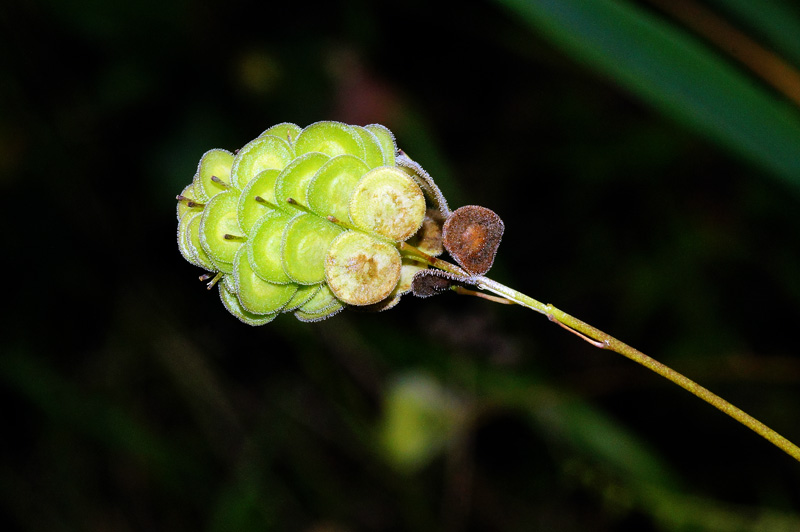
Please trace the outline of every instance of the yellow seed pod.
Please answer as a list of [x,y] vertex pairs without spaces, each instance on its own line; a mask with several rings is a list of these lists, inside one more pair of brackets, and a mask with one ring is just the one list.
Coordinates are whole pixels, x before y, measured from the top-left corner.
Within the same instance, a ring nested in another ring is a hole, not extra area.
[[365,231],[375,233],[395,241],[404,241],[416,233],[422,224],[426,212],[425,198],[419,186],[403,171],[395,167],[377,167],[366,173],[357,184],[351,198],[349,207],[351,220],[356,227]]
[[331,290],[339,300],[347,304],[360,306],[374,304],[388,297],[396,287],[401,275],[401,258],[397,249],[388,243],[357,231],[348,231],[341,234],[332,242],[325,260],[325,278]]

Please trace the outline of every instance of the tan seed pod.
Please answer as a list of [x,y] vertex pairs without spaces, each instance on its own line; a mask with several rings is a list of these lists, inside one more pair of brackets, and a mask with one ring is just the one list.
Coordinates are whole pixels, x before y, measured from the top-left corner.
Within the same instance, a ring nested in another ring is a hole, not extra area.
[[403,171],[395,167],[379,167],[366,173],[356,186],[349,203],[350,218],[355,226],[364,231],[376,233],[396,241],[405,241],[418,231],[425,216],[425,199],[419,186]]
[[374,304],[388,297],[397,286],[401,273],[401,258],[397,249],[392,245],[357,231],[348,231],[341,234],[332,242],[325,260],[325,272],[328,285],[337,298],[347,304],[360,306]]

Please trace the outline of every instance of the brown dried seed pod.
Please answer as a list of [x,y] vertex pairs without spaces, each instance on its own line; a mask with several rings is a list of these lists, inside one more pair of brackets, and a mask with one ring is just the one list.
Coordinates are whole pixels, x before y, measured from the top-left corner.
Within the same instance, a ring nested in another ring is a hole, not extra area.
[[462,268],[473,275],[483,275],[491,268],[504,231],[504,224],[498,215],[489,209],[474,205],[461,207],[452,213],[445,222],[443,228],[443,243],[444,247]]
[[450,289],[453,284],[460,279],[460,278],[448,272],[436,269],[425,269],[414,274],[411,285],[413,294],[418,297],[425,298],[440,294]]

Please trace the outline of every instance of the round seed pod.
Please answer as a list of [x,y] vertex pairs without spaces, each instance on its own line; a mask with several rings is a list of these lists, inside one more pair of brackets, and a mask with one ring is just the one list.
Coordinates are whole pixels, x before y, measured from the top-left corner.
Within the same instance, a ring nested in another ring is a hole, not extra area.
[[202,214],[198,214],[195,219],[190,221],[187,230],[187,241],[189,250],[196,264],[208,271],[213,272],[219,271],[219,267],[214,263],[201,244],[200,229],[202,218]]
[[243,307],[235,294],[228,290],[224,283],[218,283],[219,289],[220,297],[225,308],[234,316],[244,323],[253,326],[263,325],[275,319],[277,313],[261,315],[262,314],[255,314],[247,310]]
[[313,285],[297,285],[297,290],[292,298],[283,309],[283,312],[288,312],[296,310],[313,298],[321,289],[323,287],[324,283]]
[[422,224],[425,214],[425,199],[419,186],[404,172],[394,167],[379,167],[366,173],[357,184],[350,201],[349,209],[350,219],[356,227],[365,231],[375,233],[395,241],[404,241],[416,233]]
[[280,211],[272,211],[261,218],[254,226],[250,240],[246,244],[249,260],[255,274],[266,281],[278,284],[286,284],[292,282],[283,267],[282,258],[282,252],[283,236],[287,223],[291,220],[291,216]]
[[360,306],[374,304],[388,297],[397,286],[401,273],[401,258],[397,249],[392,245],[357,231],[348,231],[341,234],[331,243],[325,261],[325,278],[330,288],[337,298],[347,304]]
[[306,313],[313,314],[319,313],[340,305],[340,302],[325,283],[321,283],[317,285],[319,288],[310,299],[298,308],[298,310]]
[[445,248],[461,267],[472,275],[483,275],[491,268],[504,231],[504,224],[498,215],[485,207],[470,205],[457,209],[445,222],[443,228],[443,244]]
[[345,154],[349,154],[364,159],[365,155],[365,148],[360,136],[353,127],[342,123],[329,121],[322,121],[310,125],[301,132],[295,143],[295,148],[298,155],[313,152],[320,152],[332,157]]
[[385,165],[381,145],[379,140],[373,132],[365,128],[359,127],[354,127],[355,131],[360,137],[363,143],[365,151],[363,161],[368,167],[370,169]]
[[261,137],[268,135],[272,135],[287,141],[291,145],[293,145],[295,140],[303,129],[294,123],[284,122],[271,127],[266,130],[258,136]]
[[250,264],[247,251],[244,247],[241,247],[234,258],[233,276],[237,296],[243,308],[255,314],[268,314],[280,311],[292,298],[298,289],[296,284],[277,284],[264,281],[255,274]]
[[290,198],[302,206],[308,206],[309,202],[307,197],[310,182],[315,176],[318,170],[331,158],[319,152],[311,152],[297,157],[280,173],[275,184],[275,200],[278,207],[288,211],[295,210],[287,203]]
[[299,309],[294,313],[296,318],[300,321],[305,322],[315,322],[324,320],[337,314],[344,309],[344,304],[338,303],[322,311],[312,313],[303,311]]
[[328,286],[322,283],[318,292],[308,301],[295,311],[295,315],[298,320],[305,322],[311,322],[320,321],[334,315],[342,310],[345,306],[336,297],[332,292]]
[[176,210],[178,220],[180,220],[188,213],[194,213],[201,212],[204,205],[197,200],[194,191],[194,185],[191,184],[184,188],[180,195],[177,197],[178,201]]
[[[234,156],[230,151],[219,149],[213,149],[208,151],[202,156],[193,182],[195,198],[202,202],[206,202],[217,194],[226,190],[231,183],[230,177]],[[212,180],[215,176],[219,181]]]
[[197,212],[184,216],[178,226],[178,241],[179,249],[182,255],[187,261],[196,266],[208,271],[216,271],[215,267],[205,252],[200,244],[199,235],[199,229],[201,217],[201,213]]
[[383,159],[383,166],[395,166],[395,157],[397,152],[397,148],[395,138],[392,132],[384,126],[379,124],[371,124],[364,127],[367,130],[374,134],[380,145]]
[[308,213],[303,213],[294,217],[287,223],[284,231],[281,252],[283,269],[291,280],[299,284],[316,284],[325,280],[325,257],[332,241],[343,229],[315,215]]
[[237,207],[237,216],[240,226],[246,235],[250,236],[254,225],[262,216],[274,210],[276,200],[274,195],[274,191],[276,180],[280,172],[276,169],[270,169],[262,172],[248,183],[240,195]]
[[331,159],[321,167],[309,184],[308,191],[308,206],[317,214],[323,217],[333,216],[339,220],[350,223],[349,209],[350,199],[357,184],[362,177],[369,169],[366,163],[353,155],[341,155]]
[[418,272],[427,268],[427,265],[422,264],[415,261],[403,257],[401,268],[399,281],[393,291],[384,299],[374,304],[361,307],[353,307],[353,308],[370,312],[380,312],[391,309],[399,303],[403,295],[411,291],[414,275]]
[[200,223],[200,244],[219,271],[227,273],[232,273],[235,254],[244,239],[243,232],[239,225],[237,217],[237,210],[239,195],[235,190],[231,190],[218,194],[211,199],[204,209]]
[[231,176],[232,184],[242,190],[250,180],[265,170],[272,169],[282,170],[295,156],[294,150],[286,140],[270,135],[265,135],[253,140],[240,149],[234,158],[231,170]]

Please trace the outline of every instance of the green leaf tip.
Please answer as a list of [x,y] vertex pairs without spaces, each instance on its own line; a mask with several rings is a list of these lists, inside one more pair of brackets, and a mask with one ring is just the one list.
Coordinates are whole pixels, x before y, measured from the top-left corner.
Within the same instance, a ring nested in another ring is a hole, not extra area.
[[[218,286],[224,307],[241,321],[250,325],[266,324],[282,313],[292,313],[301,321],[319,321],[349,307],[378,312],[395,306],[404,294],[412,291],[412,280],[419,271],[443,267],[456,277],[483,273],[489,266],[476,268],[459,240],[468,230],[443,230],[449,217],[456,215],[456,220],[445,227],[454,227],[461,211],[451,212],[438,186],[422,167],[398,149],[393,132],[380,124],[357,126],[322,120],[304,128],[287,122],[272,126],[238,150],[211,149],[202,156],[192,181],[177,195],[178,249],[188,262],[211,273],[202,276]],[[447,248],[462,268],[436,259]],[[488,253],[493,257],[498,239]]]

